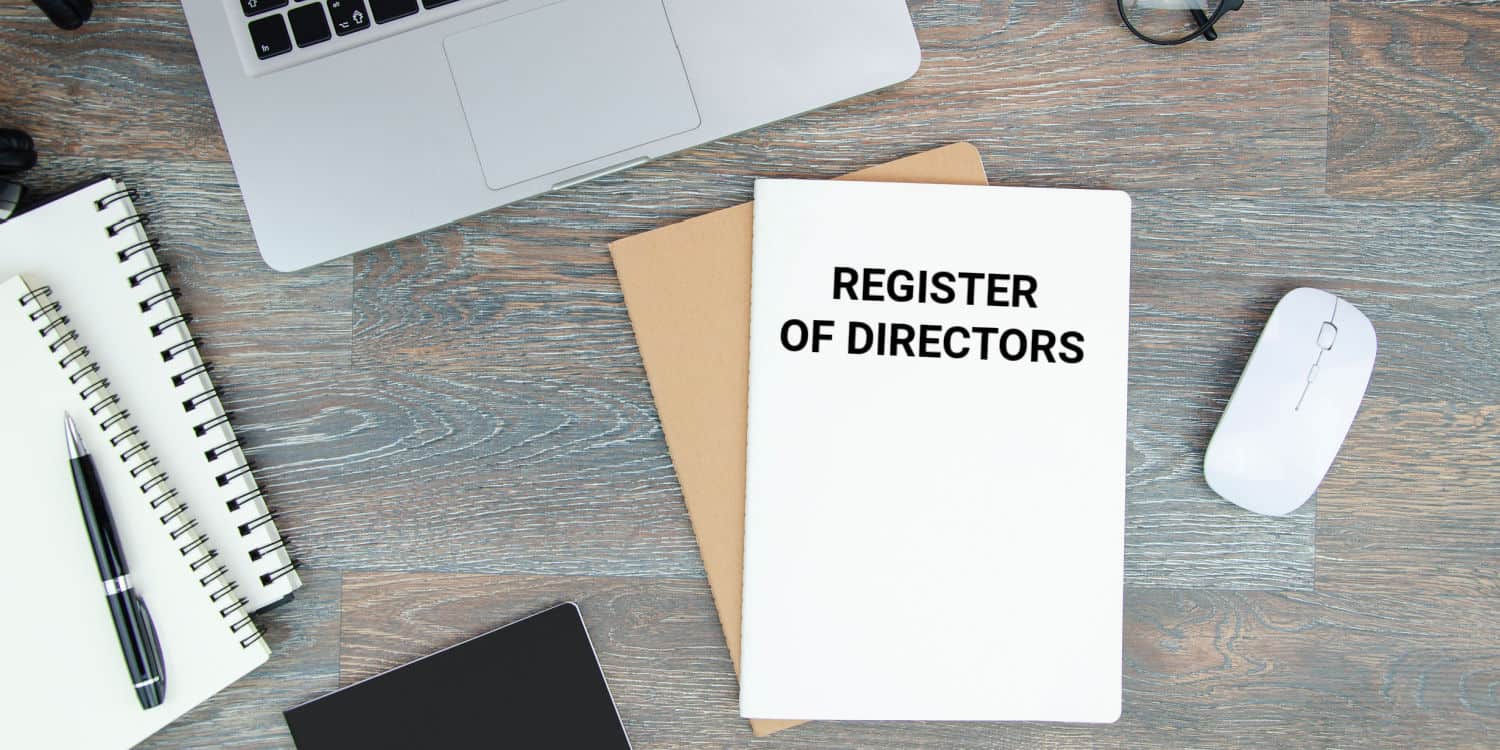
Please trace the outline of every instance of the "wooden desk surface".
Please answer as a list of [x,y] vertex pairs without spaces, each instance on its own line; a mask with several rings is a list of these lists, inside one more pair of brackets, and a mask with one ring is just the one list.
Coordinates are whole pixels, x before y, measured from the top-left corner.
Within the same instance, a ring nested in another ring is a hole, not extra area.
[[[580,600],[637,748],[773,748],[1493,746],[1500,741],[1500,102],[1500,4],[1251,1],[1223,24],[1220,41],[1154,49],[1123,32],[1108,0],[1051,3],[912,0],[926,60],[908,84],[298,274],[278,275],[260,263],[180,8],[173,0],[101,0],[95,20],[78,33],[58,32],[22,0],[0,6],[0,123],[32,131],[45,155],[29,182],[46,190],[107,170],[140,188],[224,392],[308,581],[295,603],[264,618],[276,654],[268,665],[151,739],[148,747],[290,747],[281,709],[563,599]],[[1124,718],[1114,726],[817,723],[756,741],[736,715],[734,680],[606,247],[607,241],[748,199],[754,176],[828,177],[960,139],[980,147],[994,184],[1124,188],[1135,198]],[[1383,346],[1365,406],[1319,498],[1288,519],[1257,518],[1215,498],[1200,478],[1201,453],[1265,317],[1280,294],[1301,284],[1343,293],[1375,320]]]

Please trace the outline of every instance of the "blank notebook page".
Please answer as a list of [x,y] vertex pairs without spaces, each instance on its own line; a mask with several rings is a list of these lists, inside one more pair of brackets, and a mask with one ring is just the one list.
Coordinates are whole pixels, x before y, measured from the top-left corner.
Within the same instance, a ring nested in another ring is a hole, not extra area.
[[[0,680],[0,748],[124,748],[132,746],[265,661],[270,651],[242,609],[220,614],[235,598],[212,600],[215,581],[201,582],[221,569],[184,508],[167,495],[170,487],[153,483],[152,453],[128,435],[131,423],[121,415],[129,403],[111,404],[107,370],[92,371],[83,340],[73,338],[57,301],[42,287],[16,276],[0,284],[0,353],[7,363],[0,371],[0,520],[7,531],[0,552],[1,643],[6,645],[4,680]],[[136,588],[148,605],[161,641],[167,679],[165,704],[143,711],[131,686],[73,486],[62,424],[65,410],[74,418],[99,471]]]

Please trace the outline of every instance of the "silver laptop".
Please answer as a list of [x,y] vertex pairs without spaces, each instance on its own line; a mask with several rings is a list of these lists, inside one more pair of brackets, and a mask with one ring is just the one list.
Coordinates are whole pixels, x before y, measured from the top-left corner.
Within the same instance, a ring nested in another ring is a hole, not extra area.
[[916,72],[921,56],[905,0],[182,0],[262,255],[276,270],[295,270],[430,229],[495,207],[627,168],[658,157],[904,80]]

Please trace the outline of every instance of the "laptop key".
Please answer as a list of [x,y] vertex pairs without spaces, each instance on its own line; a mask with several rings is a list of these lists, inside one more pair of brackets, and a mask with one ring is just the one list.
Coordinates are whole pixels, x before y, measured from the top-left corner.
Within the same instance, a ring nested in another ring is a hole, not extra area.
[[423,0],[423,6],[428,9],[431,9],[445,5],[457,1],[455,0]]
[[288,4],[288,0],[240,0],[244,15],[248,17],[257,15],[265,12],[283,7]]
[[292,51],[292,42],[285,24],[280,15],[276,15],[253,21],[248,24],[253,46],[259,59],[267,59]]
[[332,37],[326,16],[320,2],[297,6],[288,12],[287,16],[298,47],[306,47],[326,41]]
[[381,24],[418,13],[418,0],[369,0],[371,14],[377,24]]
[[328,10],[334,26],[334,31],[341,37],[370,27],[370,20],[362,0],[328,0]]

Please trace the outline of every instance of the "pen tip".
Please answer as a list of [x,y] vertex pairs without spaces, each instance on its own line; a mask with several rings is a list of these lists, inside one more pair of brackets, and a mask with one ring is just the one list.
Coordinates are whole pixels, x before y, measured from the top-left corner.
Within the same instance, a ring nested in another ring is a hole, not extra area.
[[82,442],[75,424],[70,415],[65,412],[65,430],[69,454],[70,459],[75,459],[85,455],[85,451],[83,447]]

